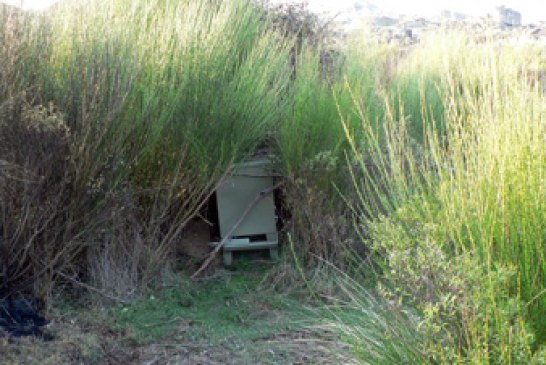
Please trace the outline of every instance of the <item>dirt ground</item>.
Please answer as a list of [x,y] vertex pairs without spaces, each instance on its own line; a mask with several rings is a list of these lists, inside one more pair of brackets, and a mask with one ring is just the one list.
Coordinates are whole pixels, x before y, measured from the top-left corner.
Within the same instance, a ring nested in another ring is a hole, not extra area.
[[0,364],[54,365],[59,364],[141,364],[151,365],[168,364],[209,365],[232,364],[336,364],[353,363],[347,349],[336,340],[332,335],[304,329],[276,333],[269,336],[243,339],[233,338],[229,340],[206,344],[206,339],[188,341],[184,333],[192,330],[192,322],[185,320],[179,320],[174,331],[162,338],[147,344],[140,344],[132,340],[127,332],[113,330],[101,322],[91,322],[89,317],[83,316],[71,319],[60,316],[52,318],[45,332],[55,336],[52,341],[44,341],[36,338],[0,339]]
[[0,338],[0,365],[117,364],[141,364],[145,365],[178,364],[182,365],[257,364],[347,364],[354,363],[348,349],[332,334],[320,329],[321,319],[302,310],[306,305],[305,296],[296,297],[263,288],[263,280],[277,264],[258,252],[236,255],[234,268],[223,269],[221,257],[215,261],[206,272],[207,279],[195,283],[186,279],[209,254],[209,226],[202,219],[192,223],[179,243],[177,255],[185,260],[182,266],[187,269],[185,273],[179,273],[179,282],[161,289],[128,305],[102,302],[82,294],[75,294],[76,300],[60,296],[55,300],[46,316],[49,322],[44,330],[53,340],[43,340],[36,338]]
[[186,275],[179,274],[187,284],[167,286],[130,304],[97,303],[97,299],[76,295],[76,303],[61,296],[55,301],[46,317],[49,323],[44,330],[53,340],[43,340],[36,338],[0,338],[0,365],[117,364],[144,364],[149,365],[172,364],[205,365],[234,364],[353,364],[348,348],[332,334],[322,329],[321,317],[305,311],[307,304],[304,296],[293,296],[262,288],[262,280],[275,264],[261,256],[236,257],[236,268],[228,270],[216,266],[210,278],[196,283],[189,282]]

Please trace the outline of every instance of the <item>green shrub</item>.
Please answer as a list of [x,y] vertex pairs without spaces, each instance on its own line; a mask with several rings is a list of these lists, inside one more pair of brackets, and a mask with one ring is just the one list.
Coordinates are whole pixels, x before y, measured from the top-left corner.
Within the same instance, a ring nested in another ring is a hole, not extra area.
[[[287,100],[282,94],[290,78],[289,45],[271,30],[263,10],[248,1],[119,1],[112,2],[94,1],[87,2],[69,1],[59,3],[45,15],[26,13],[1,13],[3,61],[9,66],[2,74],[2,99],[26,91],[31,105],[55,105],[70,133],[67,155],[71,174],[63,175],[59,186],[71,189],[59,207],[59,213],[69,209],[87,219],[86,223],[54,221],[60,226],[67,226],[71,231],[53,237],[54,245],[67,244],[74,236],[81,240],[73,253],[52,249],[50,255],[64,262],[78,264],[78,273],[87,278],[88,271],[80,256],[90,255],[89,262],[98,264],[91,270],[99,283],[111,284],[113,292],[126,286],[108,282],[113,278],[131,277],[130,281],[145,286],[166,264],[176,241],[188,220],[198,212],[233,162],[247,157],[265,140],[285,113]],[[49,218],[41,216],[22,227],[10,226],[5,235],[10,239],[20,231],[30,235]],[[54,271],[45,263],[37,263],[52,278],[68,266],[60,266]],[[5,154],[18,153],[20,146],[15,142]],[[130,264],[124,263],[123,254],[127,250],[132,251]],[[116,219],[103,219],[107,214],[116,214]],[[13,206],[13,218],[21,213]],[[118,270],[129,270],[126,276]]]
[[[445,132],[441,133],[431,115],[422,113],[424,127],[423,142],[417,143],[403,114],[392,114],[386,125],[386,145],[363,149],[352,139],[359,166],[353,169],[360,193],[361,222],[366,228],[365,242],[373,248],[388,284],[386,294],[417,306],[422,320],[420,330],[426,340],[424,351],[431,360],[443,363],[542,363],[544,359],[544,325],[546,297],[543,290],[545,261],[544,198],[546,183],[546,150],[543,138],[546,128],[542,90],[529,88],[518,70],[528,57],[538,57],[532,48],[517,51],[508,46],[496,48],[488,44],[481,45],[480,51],[468,54],[475,66],[471,70],[467,59],[455,63],[450,55],[468,48],[467,43],[461,48],[438,53],[449,67],[434,88],[433,106],[440,94],[444,107]],[[420,89],[421,103],[428,109],[427,90]],[[369,140],[381,140],[369,129]]]
[[360,281],[367,281],[365,276],[359,276],[352,278],[338,272],[332,274],[339,290],[335,296],[336,303],[328,307],[327,313],[322,315],[330,320],[328,326],[341,335],[342,340],[348,344],[361,364],[428,364],[427,353],[423,351],[425,342],[425,338],[419,328],[419,319],[414,310],[400,305],[397,301],[386,299]]
[[[290,85],[289,96],[292,103],[290,111],[278,127],[278,157],[281,172],[285,178],[285,194],[293,226],[291,233],[297,242],[296,247],[304,262],[313,262],[317,256],[340,263],[357,236],[350,225],[350,211],[341,196],[351,194],[352,186],[350,175],[345,163],[346,154],[351,150],[345,138],[346,132],[354,136],[363,136],[360,122],[362,112],[376,125],[382,112],[382,102],[375,90],[376,80],[382,68],[376,65],[381,62],[384,55],[370,47],[370,53],[358,59],[352,55],[361,54],[355,49],[341,49],[336,52],[330,51],[328,61],[313,45],[304,45],[295,68],[295,77]],[[340,114],[346,117],[345,125],[338,120]],[[354,105],[358,99],[360,108],[365,106],[365,111]]]

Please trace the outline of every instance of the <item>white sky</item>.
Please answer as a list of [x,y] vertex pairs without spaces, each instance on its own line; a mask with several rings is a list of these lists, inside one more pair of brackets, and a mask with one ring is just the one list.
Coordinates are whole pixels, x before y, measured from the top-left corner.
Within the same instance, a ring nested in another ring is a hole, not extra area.
[[0,2],[12,5],[20,6],[24,9],[41,10],[46,9],[58,1],[56,0],[0,0]]
[[[366,2],[370,2],[374,4],[386,15],[395,15],[402,14],[432,16],[438,15],[443,9],[460,12],[469,15],[480,16],[488,13],[493,14],[497,6],[504,5],[512,8],[522,13],[522,19],[524,23],[546,20],[546,0],[272,0],[275,2],[284,2],[288,1],[303,2],[307,2],[310,8],[320,12],[339,13],[345,13],[346,16],[356,15],[355,10],[355,4],[366,4]],[[26,9],[45,9],[58,0],[0,0],[0,2],[3,2],[21,6]]]
[[535,22],[541,20],[546,21],[546,0],[272,0],[276,2],[296,1],[299,2],[307,2],[310,9],[321,12],[338,13],[342,12],[349,16],[355,15],[355,4],[361,4],[365,8],[367,3],[371,3],[377,6],[384,15],[396,15],[405,14],[410,15],[433,16],[440,15],[442,10],[448,10],[474,16],[482,16],[496,13],[496,7],[503,5],[518,11],[522,14],[522,19],[523,23]]
[[0,0],[0,2],[7,3],[13,5],[19,6],[25,9],[42,10],[47,8],[56,2],[58,1],[56,0]]

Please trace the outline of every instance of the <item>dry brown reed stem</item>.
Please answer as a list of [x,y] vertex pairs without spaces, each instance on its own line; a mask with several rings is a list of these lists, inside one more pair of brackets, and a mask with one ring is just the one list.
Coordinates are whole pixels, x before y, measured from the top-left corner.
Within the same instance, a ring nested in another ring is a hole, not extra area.
[[99,289],[90,285],[84,283],[57,270],[56,273],[59,276],[67,280],[76,285],[81,287],[94,293],[96,293],[110,300],[124,304],[130,304],[131,302],[118,297],[110,295]]

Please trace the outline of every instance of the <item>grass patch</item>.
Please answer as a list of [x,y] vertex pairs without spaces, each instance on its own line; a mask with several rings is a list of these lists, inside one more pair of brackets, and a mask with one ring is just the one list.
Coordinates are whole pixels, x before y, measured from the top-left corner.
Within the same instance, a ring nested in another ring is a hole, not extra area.
[[[281,332],[292,331],[305,328],[306,319],[300,302],[288,296],[271,291],[265,291],[259,288],[262,278],[268,273],[262,268],[248,269],[238,265],[236,271],[227,272],[220,278],[208,280],[204,283],[188,284],[181,287],[165,289],[127,306],[118,307],[109,312],[109,316],[113,321],[115,329],[128,331],[130,340],[140,343],[149,343],[174,334],[181,335],[186,341],[195,342],[206,341],[210,345],[226,342],[244,342],[271,337]],[[183,326],[183,333],[179,332]]]

